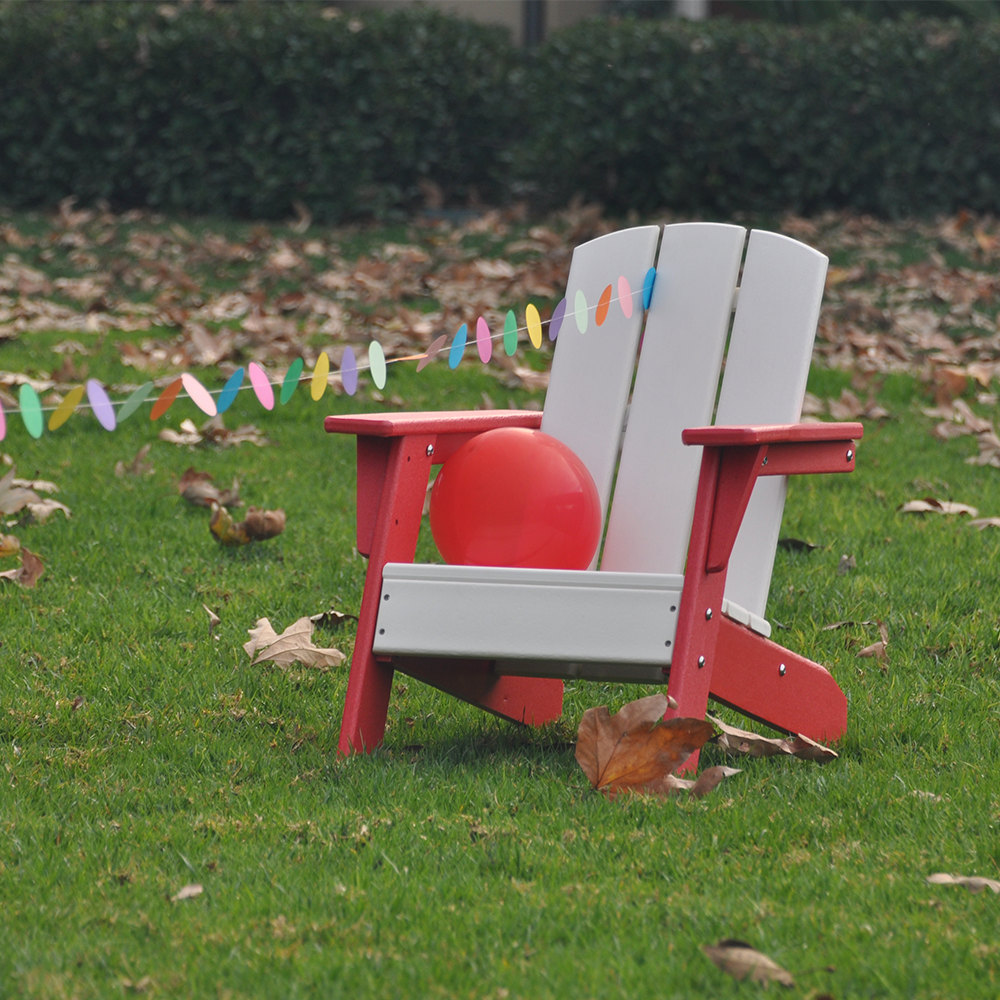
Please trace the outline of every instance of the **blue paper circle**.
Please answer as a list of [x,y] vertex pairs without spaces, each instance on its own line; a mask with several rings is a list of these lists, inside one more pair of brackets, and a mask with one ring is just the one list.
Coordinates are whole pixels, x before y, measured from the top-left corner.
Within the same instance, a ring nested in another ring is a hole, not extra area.
[[245,374],[245,369],[241,366],[233,373],[227,381],[217,401],[217,410],[220,414],[229,408],[233,402],[244,380]]
[[654,286],[656,278],[656,271],[654,267],[650,267],[647,272],[644,279],[642,297],[644,310],[649,310]]
[[452,370],[457,368],[462,359],[467,340],[468,329],[467,324],[463,323],[456,334],[449,353],[449,366]]

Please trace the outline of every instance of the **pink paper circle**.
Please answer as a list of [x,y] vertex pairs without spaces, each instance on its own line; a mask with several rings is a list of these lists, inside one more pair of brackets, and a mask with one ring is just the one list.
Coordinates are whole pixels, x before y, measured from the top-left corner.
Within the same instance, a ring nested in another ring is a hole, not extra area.
[[108,431],[114,431],[117,423],[114,409],[108,396],[102,385],[94,379],[89,379],[86,384],[87,397],[94,415],[100,424]]
[[632,293],[629,282],[623,274],[618,280],[618,290],[619,302],[622,312],[626,318],[630,318],[633,311]]
[[480,316],[477,321],[476,332],[476,336],[477,348],[480,359],[484,364],[490,361],[492,354],[492,341],[489,328],[484,318]]
[[264,371],[256,362],[249,362],[248,372],[253,389],[261,405],[268,410],[273,410],[275,403],[273,389]]
[[186,372],[181,375],[183,386],[191,399],[201,410],[209,416],[215,416],[217,412],[217,407],[214,399],[205,387],[192,375]]

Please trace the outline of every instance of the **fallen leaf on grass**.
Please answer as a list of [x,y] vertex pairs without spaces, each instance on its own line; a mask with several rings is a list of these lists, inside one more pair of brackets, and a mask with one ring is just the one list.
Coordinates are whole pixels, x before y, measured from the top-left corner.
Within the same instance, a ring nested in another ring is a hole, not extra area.
[[613,796],[621,791],[644,791],[668,795],[675,787],[666,778],[695,751],[701,748],[715,732],[710,722],[694,719],[661,720],[669,702],[663,694],[655,694],[628,704],[612,717],[605,706],[588,709],[584,714],[579,727],[576,749],[576,759],[594,788]]
[[888,656],[885,642],[879,641],[861,649],[856,655],[856,658],[865,658],[870,657],[875,658],[883,663],[888,661]]
[[716,765],[705,770],[695,780],[689,779],[683,779],[671,774],[666,777],[664,784],[672,791],[687,791],[690,798],[699,799],[708,794],[713,790],[726,778],[742,772],[742,769],[734,768],[722,765]]
[[744,755],[754,757],[767,757],[777,755],[794,756],[801,759],[825,762],[839,756],[835,751],[802,735],[784,738],[775,738],[767,737],[731,726],[716,717],[708,716],[709,721],[722,731],[712,741],[729,755]]
[[346,620],[350,619],[355,621],[359,620],[357,615],[352,614],[339,611],[332,607],[328,611],[314,615],[309,616],[309,620],[319,627],[333,628],[338,627],[343,624]]
[[215,485],[212,475],[189,467],[180,477],[177,488],[180,495],[186,500],[196,506],[211,507],[213,502],[228,508],[240,507],[243,503],[239,496],[239,481],[235,477],[230,488],[222,491]]
[[170,898],[172,902],[177,902],[196,897],[203,893],[203,886],[199,884],[189,884],[184,886]]
[[122,987],[127,991],[139,993],[146,992],[152,988],[154,984],[153,978],[147,975],[136,981],[128,979],[122,979]]
[[203,602],[202,606],[209,618],[209,635],[212,635],[215,627],[221,622],[221,618],[205,604]]
[[15,480],[16,470],[16,465],[0,479],[0,514],[12,514],[18,512],[32,502],[40,502],[40,498],[34,490],[18,484]]
[[199,429],[190,418],[180,423],[180,432],[167,428],[160,432],[159,438],[167,442],[182,445],[196,445],[205,442],[222,447],[235,446],[244,443],[251,443],[261,447],[268,446],[270,442],[255,425],[242,425],[234,430],[225,427],[220,414],[209,419]]
[[255,628],[247,631],[251,638],[243,647],[253,664],[268,662],[284,668],[296,663],[309,667],[324,669],[341,665],[347,657],[338,649],[317,647],[311,642],[314,626],[309,617],[302,617],[287,628],[278,636],[267,618],[262,618],[257,621]]
[[773,981],[787,987],[794,987],[794,980],[790,973],[785,970],[767,956],[753,948],[748,943],[734,939],[726,939],[719,941],[716,946],[703,945],[702,950],[718,968],[740,981],[747,979],[765,985]]
[[18,553],[20,549],[20,541],[16,536],[0,534],[0,557],[10,556]]
[[34,588],[38,579],[44,574],[44,566],[41,559],[26,548],[21,547],[21,566],[17,569],[0,572],[0,579],[9,579],[28,590]]
[[63,504],[50,498],[44,498],[37,502],[29,503],[26,506],[31,516],[38,524],[45,524],[49,517],[57,511],[61,511],[67,519],[71,517],[71,511]]
[[119,461],[115,464],[114,473],[116,477],[123,478],[127,475],[137,476],[154,474],[155,470],[151,463],[145,461],[151,448],[151,444],[147,443],[140,448],[130,463]]
[[897,509],[899,513],[927,513],[931,512],[942,514],[967,514],[974,519],[978,514],[978,509],[965,504],[928,497],[922,500],[909,501]]
[[1000,517],[992,517],[988,518],[980,518],[969,520],[969,526],[977,528],[981,531],[991,527],[1000,527]]
[[937,873],[927,876],[926,883],[940,885],[958,885],[966,887],[971,893],[978,893],[985,889],[990,889],[993,893],[1000,894],[1000,881],[976,876],[956,876],[946,873]]
[[853,555],[843,554],[839,562],[837,572],[837,576],[843,576],[857,567],[856,559]]
[[286,525],[286,516],[283,509],[272,511],[260,510],[252,506],[248,508],[246,520],[236,523],[225,508],[212,501],[212,514],[209,525],[211,533],[222,544],[226,546],[246,545],[255,540],[264,540],[275,537],[283,532]]

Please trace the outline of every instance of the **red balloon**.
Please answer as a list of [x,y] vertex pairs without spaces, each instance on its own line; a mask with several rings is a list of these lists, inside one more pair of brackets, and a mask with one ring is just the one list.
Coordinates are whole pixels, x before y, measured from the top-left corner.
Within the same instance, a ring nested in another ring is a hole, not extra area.
[[460,448],[443,464],[431,493],[430,520],[433,537],[442,556],[449,564],[587,569],[599,544],[602,515],[596,484],[580,458],[562,442],[539,431],[521,428],[500,428],[477,435]]

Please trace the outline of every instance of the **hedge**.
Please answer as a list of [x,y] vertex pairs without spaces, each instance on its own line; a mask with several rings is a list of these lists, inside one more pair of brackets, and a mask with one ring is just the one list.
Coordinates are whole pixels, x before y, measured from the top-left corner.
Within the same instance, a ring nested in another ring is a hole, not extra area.
[[293,199],[302,200],[319,219],[332,220],[409,203],[423,180],[434,180],[454,197],[464,197],[474,184],[483,197],[497,198],[507,169],[501,154],[512,114],[506,86],[513,50],[505,33],[422,10],[325,18],[320,4],[247,3],[207,5],[44,3],[6,3],[0,10],[0,198],[15,205],[48,204],[72,192],[85,201],[101,197],[119,205],[146,205],[204,213],[273,217],[289,216]]
[[803,29],[764,24],[629,19],[582,22],[532,52],[517,51],[503,31],[453,19],[425,8],[339,13],[314,3],[243,2],[214,4],[0,3],[0,203],[47,206],[72,193],[85,202],[104,197],[117,207],[148,206],[194,213],[286,218],[299,199],[323,222],[411,208],[420,203],[423,182],[432,181],[454,202],[477,197],[493,201],[530,194],[542,204],[560,204],[577,194],[617,212],[669,208],[700,213],[849,207],[881,215],[924,214],[961,208],[995,212],[1000,204],[1000,28],[988,23],[839,21]]
[[947,22],[870,22],[855,19],[804,29],[720,21],[704,23],[624,21],[601,33],[581,24],[554,38],[544,53],[544,77],[534,77],[529,102],[535,109],[525,162],[531,163],[538,188],[557,201],[577,192],[619,210],[670,206],[677,209],[729,213],[737,209],[814,211],[845,206],[881,215],[924,214],[963,207],[991,212],[1000,206],[1000,27],[994,24],[967,27]]

